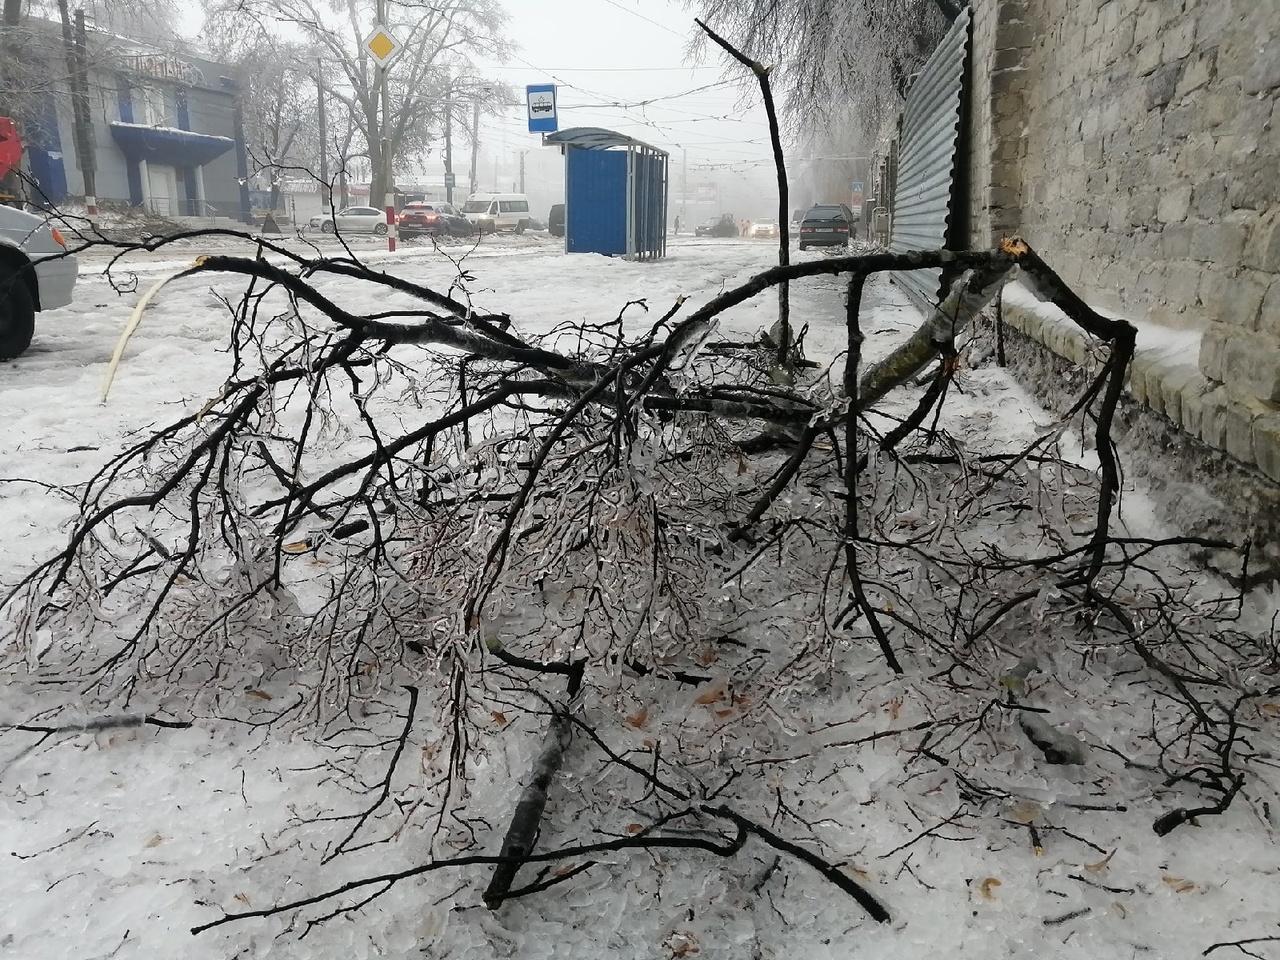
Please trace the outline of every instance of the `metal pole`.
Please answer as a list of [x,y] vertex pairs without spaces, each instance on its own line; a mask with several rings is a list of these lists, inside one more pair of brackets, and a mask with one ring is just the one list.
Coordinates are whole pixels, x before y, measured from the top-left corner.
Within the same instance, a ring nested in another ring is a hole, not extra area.
[[[395,200],[392,175],[392,162],[389,137],[390,123],[390,112],[388,78],[389,66],[384,64],[379,67],[379,84],[381,92],[381,142],[384,184],[384,201],[387,229],[387,248],[390,253],[396,250],[396,233]],[[386,29],[386,0],[377,0],[377,17],[379,25]]]
[[519,193],[524,194],[526,182],[525,175],[525,158],[528,150],[521,150],[519,156]]
[[478,191],[477,171],[478,153],[478,130],[480,114],[480,102],[479,93],[474,94],[473,111],[472,144],[470,175],[470,192],[474,194]]
[[450,80],[446,86],[446,110],[444,135],[445,145],[444,161],[445,175],[446,199],[448,203],[453,204],[453,189],[454,191],[452,160],[452,81]]
[[687,227],[688,223],[687,206],[687,186],[688,152],[686,147],[682,152],[682,177],[681,188],[680,211],[682,223]]
[[327,149],[327,123],[325,99],[322,78],[322,59],[317,57],[317,72],[316,76],[317,90],[319,137],[319,175],[321,183],[321,191],[322,209],[332,209],[332,193],[329,181]]

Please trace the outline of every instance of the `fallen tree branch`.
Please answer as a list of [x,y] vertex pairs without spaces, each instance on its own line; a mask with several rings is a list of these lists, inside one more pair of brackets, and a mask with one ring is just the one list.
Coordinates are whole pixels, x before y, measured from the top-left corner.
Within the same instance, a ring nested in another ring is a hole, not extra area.
[[[764,103],[771,141],[778,194],[779,266],[786,266],[789,262],[789,196],[784,154],[776,111],[769,78],[772,68],[748,57],[709,27],[703,20],[695,18],[695,23],[718,45],[737,61],[751,70],[757,80]],[[792,347],[789,307],[789,284],[785,280],[779,284],[779,310],[776,365],[785,369],[790,366]]]
[[591,844],[582,844],[542,854],[529,854],[516,858],[486,855],[465,856],[443,861],[433,861],[405,869],[347,882],[324,892],[267,908],[236,913],[190,928],[193,935],[236,921],[271,916],[327,901],[353,891],[376,885],[386,885],[388,890],[396,882],[444,869],[481,865],[493,865],[511,861],[519,863],[548,863],[600,853],[634,849],[699,849],[724,857],[735,856],[749,836],[745,829],[739,829],[737,835],[723,842],[696,836],[651,836],[651,832],[678,818],[692,814],[690,809],[667,817],[634,835]]
[[889,911],[867,890],[837,867],[800,846],[779,836],[761,825],[742,816],[724,805],[714,807],[702,806],[703,812],[732,821],[742,831],[757,836],[772,848],[786,853],[814,868],[826,879],[851,896],[863,907],[871,918],[881,923],[887,923],[891,918]]
[[566,752],[572,742],[573,723],[569,713],[572,701],[580,689],[586,662],[580,660],[570,667],[565,703],[555,711],[548,725],[541,751],[534,763],[532,771],[518,801],[500,850],[501,858],[483,895],[483,899],[488,909],[497,909],[505,901],[525,856],[531,852],[538,836],[542,814],[547,802],[550,784],[561,766]]

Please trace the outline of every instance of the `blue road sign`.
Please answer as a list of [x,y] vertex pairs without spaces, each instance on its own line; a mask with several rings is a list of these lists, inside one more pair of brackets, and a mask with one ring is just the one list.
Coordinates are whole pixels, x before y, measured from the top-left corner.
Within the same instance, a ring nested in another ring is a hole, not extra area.
[[526,86],[529,132],[556,132],[558,128],[556,97],[556,86],[552,84]]

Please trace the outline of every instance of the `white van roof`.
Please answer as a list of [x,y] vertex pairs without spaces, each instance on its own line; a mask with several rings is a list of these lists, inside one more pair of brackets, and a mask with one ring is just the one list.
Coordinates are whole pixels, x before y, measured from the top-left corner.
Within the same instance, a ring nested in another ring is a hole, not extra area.
[[527,200],[526,194],[512,193],[487,193],[479,192],[470,195],[467,199],[468,202],[473,200],[482,201],[503,200]]

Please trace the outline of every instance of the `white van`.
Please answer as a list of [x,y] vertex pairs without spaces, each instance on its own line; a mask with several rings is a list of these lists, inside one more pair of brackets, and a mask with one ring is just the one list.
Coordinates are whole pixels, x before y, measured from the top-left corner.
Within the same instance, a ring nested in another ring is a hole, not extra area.
[[513,230],[518,234],[523,233],[527,226],[530,215],[527,197],[523,194],[507,193],[477,193],[471,195],[461,208],[461,212],[474,223],[481,233],[491,233],[503,230]]

